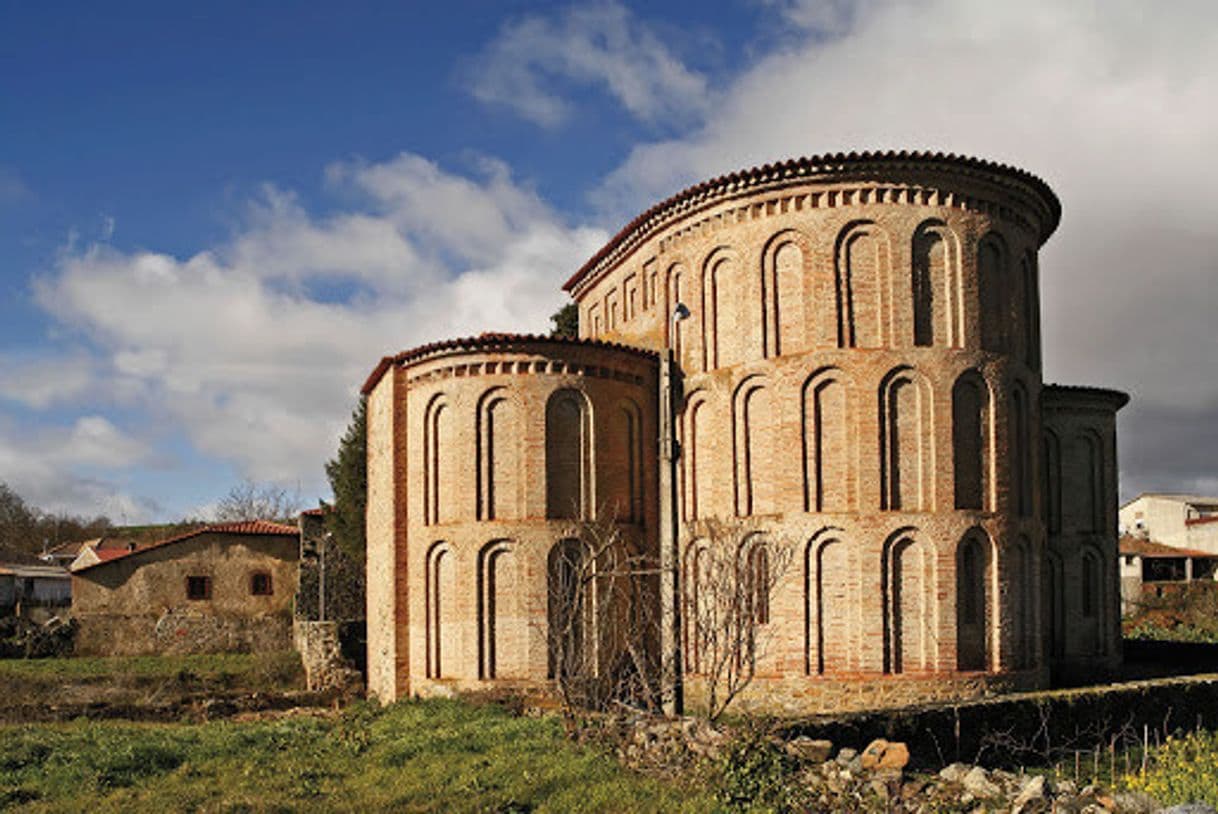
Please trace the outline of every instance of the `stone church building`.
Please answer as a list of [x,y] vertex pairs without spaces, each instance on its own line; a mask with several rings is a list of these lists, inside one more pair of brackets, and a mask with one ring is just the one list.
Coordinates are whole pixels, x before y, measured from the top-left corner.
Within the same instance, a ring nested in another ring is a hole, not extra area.
[[[738,172],[693,186],[639,215],[565,283],[579,310],[579,339],[491,334],[430,344],[383,359],[368,379],[368,689],[381,699],[501,686],[544,686],[553,676],[555,553],[571,546],[572,518],[611,520],[636,547],[664,566],[653,597],[661,627],[648,645],[679,658],[688,699],[697,699],[703,667],[691,636],[708,546],[733,546],[743,562],[767,564],[766,547],[780,541],[796,550],[756,618],[768,641],[742,703],[762,709],[810,712],[953,699],[1103,676],[1120,664],[1115,416],[1128,397],[1116,391],[1042,383],[1038,251],[1058,225],[1061,204],[1045,182],[1023,171],[972,158],[905,152],[808,157]],[[715,527],[746,529],[737,540],[711,539]]]

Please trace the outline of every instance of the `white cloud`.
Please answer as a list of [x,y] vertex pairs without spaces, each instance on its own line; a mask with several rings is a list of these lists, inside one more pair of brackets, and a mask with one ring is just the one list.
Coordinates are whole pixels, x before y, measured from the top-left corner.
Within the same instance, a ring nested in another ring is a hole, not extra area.
[[0,358],[0,399],[13,401],[35,409],[42,409],[55,404],[74,401],[80,398],[96,385],[95,363],[83,354],[52,355],[48,354],[10,354]]
[[[1130,389],[1137,403],[1188,407],[1189,424],[1149,423],[1132,407],[1121,420],[1122,438],[1155,432],[1151,446],[1176,447],[1164,434],[1207,439],[1200,425],[1218,419],[1218,284],[1218,244],[1215,240],[1218,122],[1218,6],[1201,2],[1148,5],[1139,2],[1067,3],[1049,0],[1011,4],[940,0],[821,4],[810,2],[778,2],[784,14],[816,30],[759,60],[724,89],[714,115],[685,137],[639,145],[595,195],[600,207],[620,221],[691,182],[768,161],[823,152],[894,148],[941,150],[1001,160],[1042,175],[1060,195],[1065,209],[1061,227],[1042,252],[1042,293],[1047,379]],[[1201,464],[1181,465],[1173,477],[1194,478]],[[1218,451],[1208,445],[1208,470]]]
[[7,421],[0,421],[0,480],[8,484],[31,505],[43,510],[91,516],[102,514],[116,521],[139,522],[150,518],[157,508],[151,502],[133,497],[99,471],[128,468],[152,461],[152,451],[145,442],[130,435],[102,416],[86,414],[69,426],[46,427],[34,430],[27,426],[19,427]]
[[532,16],[504,25],[497,36],[465,72],[468,90],[480,101],[506,106],[521,116],[542,126],[553,127],[565,122],[572,113],[572,104],[562,92],[574,85],[600,86],[634,117],[651,124],[667,118],[684,124],[706,110],[709,103],[707,77],[685,66],[656,31],[638,19],[626,7],[614,1],[573,6],[554,17]]
[[[516,182],[503,164],[482,160],[472,176],[452,174],[415,155],[405,154],[384,163],[349,162],[329,169],[330,183],[365,196],[361,207],[323,218],[312,217],[289,193],[269,188],[251,207],[246,225],[231,241],[183,259],[155,252],[122,252],[101,244],[64,252],[54,273],[36,282],[38,300],[65,325],[84,331],[107,370],[142,388],[145,410],[181,427],[197,449],[210,457],[232,463],[242,476],[320,490],[323,461],[332,456],[364,377],[382,355],[445,336],[489,330],[546,330],[548,317],[563,301],[560,282],[607,238],[600,230],[568,226],[530,190]],[[90,444],[105,446],[105,428],[89,424],[76,428]],[[314,294],[317,285],[329,286],[327,297]]]

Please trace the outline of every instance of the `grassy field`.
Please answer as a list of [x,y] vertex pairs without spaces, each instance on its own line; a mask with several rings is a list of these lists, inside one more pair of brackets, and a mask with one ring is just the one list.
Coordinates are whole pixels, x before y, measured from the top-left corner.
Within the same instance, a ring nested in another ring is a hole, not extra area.
[[361,704],[335,717],[300,716],[250,722],[226,721],[195,725],[73,721],[65,724],[0,726],[0,808],[22,812],[315,811],[488,812],[704,812],[713,810],[713,801],[702,792],[630,774],[610,756],[568,742],[558,719],[519,717],[495,706],[474,706],[454,701],[404,702],[385,709]]

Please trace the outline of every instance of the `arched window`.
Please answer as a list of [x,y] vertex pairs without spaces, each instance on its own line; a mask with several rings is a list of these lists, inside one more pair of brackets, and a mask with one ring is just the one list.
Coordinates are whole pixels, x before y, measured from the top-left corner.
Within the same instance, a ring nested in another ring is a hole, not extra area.
[[942,220],[933,219],[920,224],[913,236],[911,278],[911,296],[913,308],[913,336],[915,346],[932,346],[961,347],[963,311],[961,306],[958,239]]
[[852,505],[851,497],[853,485],[851,431],[851,413],[849,405],[849,388],[837,369],[824,369],[813,374],[804,385],[802,423],[804,447],[805,512],[831,512],[848,511]]
[[887,374],[879,389],[881,426],[881,508],[885,510],[926,511],[933,510],[933,491],[934,455],[931,388],[925,377],[911,368],[901,367]]
[[753,535],[744,542],[743,551],[742,566],[744,570],[745,595],[749,610],[748,616],[756,626],[770,623],[770,592],[772,585],[769,550],[764,538],[759,535]]
[[1043,435],[1044,454],[1043,458],[1044,480],[1044,512],[1046,528],[1051,535],[1061,532],[1062,518],[1062,493],[1061,446],[1060,441],[1055,433],[1046,429]]
[[952,392],[953,420],[952,429],[955,508],[977,510],[985,509],[985,485],[987,481],[987,462],[988,390],[983,379],[976,371],[967,371],[957,379]]
[[553,519],[582,519],[587,517],[591,507],[591,423],[587,401],[583,394],[573,390],[560,390],[551,395],[546,408],[546,473],[547,517]]
[[844,228],[837,241],[835,274],[837,293],[838,327],[838,347],[878,348],[885,345],[889,329],[885,315],[888,298],[885,290],[889,267],[890,253],[887,236],[875,222],[861,221],[850,224]]
[[518,440],[512,429],[517,420],[515,404],[509,399],[506,388],[496,387],[481,395],[477,407],[477,461],[476,470],[477,492],[476,515],[479,520],[510,519],[518,516],[517,498],[518,480]]
[[683,619],[685,652],[684,657],[686,671],[693,675],[701,674],[704,670],[703,659],[703,638],[709,615],[708,603],[714,600],[706,588],[710,575],[710,553],[704,540],[695,540],[687,550],[685,558],[685,567]]
[[705,262],[703,274],[703,362],[705,371],[734,365],[744,360],[747,333],[741,323],[740,317],[744,295],[740,272],[735,254],[729,249],[721,248],[713,252]]
[[451,635],[449,629],[453,620],[453,604],[455,600],[455,576],[452,553],[447,543],[438,541],[428,549],[425,565],[425,628],[426,674],[428,678],[448,677],[448,644],[445,639]]
[[956,568],[957,648],[957,669],[963,671],[979,671],[988,669],[992,662],[992,646],[990,628],[992,623],[990,590],[992,561],[990,541],[984,532],[978,529],[968,533],[957,547]]
[[1064,617],[1065,601],[1063,593],[1064,589],[1064,573],[1062,559],[1054,551],[1047,551],[1042,563],[1042,591],[1045,652],[1053,658],[1059,658],[1064,654],[1065,636],[1065,624]]
[[1035,632],[1033,627],[1034,609],[1033,573],[1031,545],[1027,537],[1021,535],[1010,550],[1008,557],[1006,580],[1011,607],[1010,611],[1013,666],[1018,669],[1027,669],[1034,666]]
[[812,343],[808,340],[814,329],[814,323],[806,308],[805,281],[808,277],[806,263],[810,253],[806,236],[794,230],[785,230],[772,237],[764,250],[761,282],[765,355],[771,357],[802,351]]
[[527,636],[524,620],[517,606],[517,592],[513,573],[514,555],[510,541],[497,540],[489,543],[478,553],[478,573],[479,678],[484,680],[520,676],[524,671],[523,655],[520,651]]
[[1028,401],[1027,393],[1022,384],[1017,381],[1012,385],[1011,398],[1010,458],[1014,508],[1020,517],[1028,517],[1032,516],[1032,472]]
[[683,328],[684,320],[674,322],[671,317],[678,303],[683,302],[683,266],[679,264],[673,264],[668,268],[666,284],[666,308],[663,321],[667,345],[673,349],[674,357],[680,364],[684,362],[684,345]]
[[992,232],[981,240],[977,250],[979,298],[979,316],[981,332],[981,345],[983,350],[1001,353],[1006,351],[1007,294],[1006,290],[1007,268],[1007,255],[1004,241]]
[[716,475],[718,463],[714,455],[715,443],[715,408],[705,391],[691,395],[686,412],[686,429],[682,457],[684,464],[686,497],[685,504],[685,520],[695,520],[715,513],[715,500],[720,490]]
[[628,522],[638,523],[643,521],[643,469],[642,412],[637,404],[629,398],[618,403],[619,430],[616,438],[624,447],[624,453],[621,457],[622,473],[619,518]]
[[736,513],[741,516],[773,513],[777,511],[776,491],[778,486],[778,478],[775,469],[778,453],[774,441],[777,419],[772,396],[763,378],[756,376],[746,379],[737,389],[734,403],[736,468]]
[[441,508],[447,516],[450,499],[442,496],[442,492],[452,486],[451,478],[445,476],[450,473],[453,450],[448,448],[451,441],[450,414],[444,394],[436,394],[428,403],[424,412],[423,443],[424,463],[424,480],[423,487],[424,509],[423,515],[425,526],[442,522]]
[[848,546],[838,537],[839,529],[824,529],[811,539],[807,547],[805,558],[806,571],[805,594],[807,642],[806,671],[811,674],[822,674],[849,670],[853,661],[850,642],[851,621],[854,609],[849,590],[855,579],[850,567]]
[[547,560],[548,677],[552,679],[563,677],[590,676],[595,673],[595,633],[592,629],[592,610],[595,606],[595,579],[585,547],[579,540],[564,539],[553,546]]
[[911,529],[904,529],[895,533],[885,542],[882,558],[882,594],[884,613],[884,673],[901,673],[926,669],[929,663],[928,638],[930,611],[928,605],[931,583],[928,560],[924,545],[919,542]]

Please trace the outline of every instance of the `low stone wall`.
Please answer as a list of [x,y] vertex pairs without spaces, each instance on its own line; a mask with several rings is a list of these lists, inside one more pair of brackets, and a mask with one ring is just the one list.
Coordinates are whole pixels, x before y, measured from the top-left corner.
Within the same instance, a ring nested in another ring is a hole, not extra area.
[[297,620],[293,627],[293,637],[296,650],[300,653],[306,676],[307,687],[311,691],[321,691],[334,690],[345,691],[362,689],[364,683],[362,674],[355,663],[344,652],[344,642],[351,639],[358,631],[350,630],[351,624],[332,622],[313,622]]
[[119,615],[115,614],[77,615],[76,655],[126,656],[131,655],[207,653],[215,652],[267,652],[287,650],[292,647],[292,621],[284,612],[253,616],[199,613],[180,609],[171,609],[159,614]]
[[811,717],[785,726],[787,737],[802,735],[844,743],[865,743],[878,738],[908,742],[916,768],[933,768],[957,761],[995,766],[1037,765],[1053,761],[1078,750],[1090,750],[1116,742],[1118,747],[1139,742],[1145,732],[1165,734],[1178,729],[1218,726],[1218,674],[1148,680],[1077,689],[1023,693],[971,702]]
[[[1040,688],[1048,682],[1043,670],[994,674],[981,673],[869,675],[822,677],[756,678],[732,704],[732,711],[784,716],[803,716],[811,713],[855,711],[905,707],[932,702],[965,701],[991,695]],[[706,695],[705,680],[697,676],[687,676],[685,683],[686,709],[698,710],[704,707]]]

